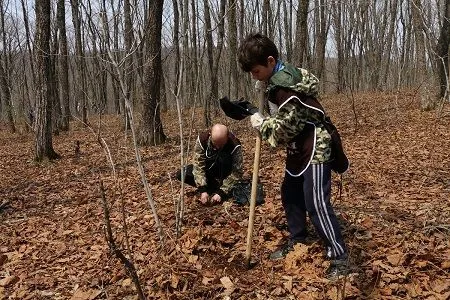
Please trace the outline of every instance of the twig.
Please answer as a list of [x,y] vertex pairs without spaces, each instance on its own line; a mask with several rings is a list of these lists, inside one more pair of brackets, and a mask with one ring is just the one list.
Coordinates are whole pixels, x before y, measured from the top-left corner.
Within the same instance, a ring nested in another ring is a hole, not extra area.
[[122,252],[118,248],[116,244],[113,236],[110,222],[110,218],[109,209],[106,199],[105,192],[102,179],[100,182],[100,190],[102,201],[104,214],[104,218],[106,229],[106,238],[110,249],[120,261],[121,261],[132,280],[136,288],[138,295],[139,299],[144,300],[146,299],[141,286],[134,264],[124,256]]
[[5,208],[9,205],[9,201],[8,200],[4,200],[3,203],[0,204],[0,211]]

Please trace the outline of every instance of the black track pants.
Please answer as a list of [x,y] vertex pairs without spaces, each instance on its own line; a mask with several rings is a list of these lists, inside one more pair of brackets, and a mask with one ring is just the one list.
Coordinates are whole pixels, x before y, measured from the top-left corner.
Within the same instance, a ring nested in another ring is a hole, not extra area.
[[346,248],[337,219],[330,201],[331,191],[331,169],[328,163],[323,164],[311,164],[301,176],[294,177],[286,173],[281,189],[282,197],[282,203],[285,211],[291,241],[300,241],[305,239],[307,235],[306,214],[308,214],[316,230],[324,242],[327,248],[327,254],[329,258],[336,258],[347,252]]

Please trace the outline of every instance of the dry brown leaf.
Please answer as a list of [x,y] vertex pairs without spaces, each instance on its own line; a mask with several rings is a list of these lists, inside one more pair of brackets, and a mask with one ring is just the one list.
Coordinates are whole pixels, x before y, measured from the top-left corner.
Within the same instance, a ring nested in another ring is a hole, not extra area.
[[132,282],[133,281],[129,278],[127,278],[123,280],[121,284],[121,286],[126,287],[130,286]]
[[4,287],[8,286],[13,285],[19,281],[19,277],[12,275],[13,276],[8,276],[0,280],[0,286]]
[[395,254],[387,255],[386,259],[387,259],[389,263],[393,266],[398,266],[402,264],[404,259],[404,255],[401,253],[397,253]]
[[93,300],[102,293],[100,292],[102,291],[92,289],[85,291],[81,290],[83,289],[78,289],[70,299],[71,300]]
[[441,268],[445,270],[446,269],[450,269],[450,260],[444,260],[441,264]]
[[433,291],[437,292],[438,293],[442,293],[445,291],[446,291],[450,290],[450,280],[435,280],[437,281],[433,282],[432,287]]
[[367,216],[368,217],[366,217],[361,221],[361,225],[365,227],[367,229],[368,229],[372,228],[374,224],[371,218]]
[[286,280],[283,282],[283,286],[287,289],[285,290],[292,291],[293,279],[293,277],[291,276],[283,276],[283,280],[284,279]]
[[179,282],[179,278],[176,274],[172,274],[171,277],[171,287],[175,289],[178,287]]
[[205,275],[202,279],[202,283],[205,285],[209,285],[214,279],[215,278],[209,277],[205,277]]
[[230,278],[227,276],[220,278],[220,282],[221,282],[225,289],[230,291],[234,290],[234,285]]

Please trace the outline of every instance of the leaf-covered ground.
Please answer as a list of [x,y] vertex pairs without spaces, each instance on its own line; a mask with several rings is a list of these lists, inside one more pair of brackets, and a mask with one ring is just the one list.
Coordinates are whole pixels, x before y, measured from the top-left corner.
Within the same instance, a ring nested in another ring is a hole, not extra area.
[[[125,254],[134,262],[147,299],[285,299],[448,299],[450,294],[450,118],[447,113],[420,112],[416,95],[407,92],[399,94],[358,94],[354,99],[343,95],[323,98],[322,102],[341,132],[351,163],[351,170],[342,177],[333,177],[333,202],[339,217],[350,252],[352,275],[332,283],[322,276],[329,263],[323,258],[323,249],[317,236],[311,235],[310,245],[299,247],[284,260],[275,262],[268,260],[269,253],[287,237],[281,205],[279,187],[283,177],[284,149],[274,150],[263,144],[260,168],[260,178],[264,185],[266,203],[256,209],[252,258],[257,264],[248,271],[244,262],[249,208],[227,202],[214,206],[201,206],[192,188],[186,188],[183,231],[178,240],[175,234],[175,203],[179,195],[179,184],[170,176],[180,166],[180,148],[177,118],[173,112],[162,115],[168,140],[163,146],[140,148],[147,178],[166,237],[163,247],[155,227],[155,221],[137,169],[130,135],[126,136],[115,116],[101,119],[101,135],[107,142],[116,167],[117,177],[115,181],[105,153],[98,142],[96,134],[74,121],[70,132],[53,137],[55,150],[63,156],[60,160],[38,164],[33,161],[32,135],[25,132],[11,136],[3,123],[0,136],[0,299],[137,299],[135,288],[118,259],[110,252],[105,239],[103,210],[99,189],[100,178],[104,182],[111,211],[111,221],[116,240]],[[242,141],[245,153],[245,177],[251,178],[255,137],[247,121],[231,123],[219,113],[214,120],[228,124]],[[191,123],[192,112],[187,112],[184,129],[191,149],[202,121],[198,111]],[[123,215],[125,215],[130,251],[126,250]],[[91,118],[91,124],[97,132],[98,118]],[[76,142],[80,141],[80,155],[75,154]]]

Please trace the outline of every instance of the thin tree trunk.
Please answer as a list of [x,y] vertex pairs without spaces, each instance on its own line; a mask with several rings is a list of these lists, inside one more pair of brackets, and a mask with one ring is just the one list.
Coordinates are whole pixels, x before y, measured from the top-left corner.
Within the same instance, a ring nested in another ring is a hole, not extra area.
[[339,0],[335,0],[333,9],[334,17],[333,15],[335,30],[335,35],[337,55],[337,85],[336,89],[337,93],[343,92],[345,87],[344,72],[344,53],[342,31],[342,5]]
[[435,98],[432,94],[433,93],[431,87],[433,83],[430,73],[427,66],[427,55],[426,51],[424,33],[425,35],[425,30],[423,22],[421,15],[423,9],[422,4],[420,0],[412,0],[411,6],[415,40],[417,59],[417,66],[416,70],[417,79],[417,83],[420,84],[420,89],[419,91],[421,107],[424,110],[429,110],[434,108],[434,104]]
[[325,74],[324,70],[325,66],[325,50],[328,30],[327,17],[325,14],[325,10],[327,6],[327,0],[316,0],[317,13],[316,14],[316,30],[317,34],[316,45],[316,62],[314,70],[315,74],[319,79],[322,84],[322,89],[325,88],[324,84],[323,75]]
[[59,135],[59,131],[61,120],[61,106],[59,97],[58,78],[57,61],[58,47],[57,26],[54,30],[53,43],[50,49],[51,52],[50,65],[49,81],[50,85],[51,97],[53,110],[52,115],[53,120],[52,121],[52,130],[55,135]]
[[[1,33],[3,45],[3,53],[0,54],[0,81],[1,97],[4,102],[9,126],[12,133],[15,133],[16,131],[13,115],[13,110],[11,98],[11,89],[9,77],[7,72],[8,70],[8,55],[6,47],[7,43],[6,41],[5,22],[5,16],[4,5],[3,0],[0,0],[0,19]],[[0,109],[0,118],[2,112]]]
[[180,19],[177,0],[172,0],[173,12],[173,21],[174,25],[173,32],[173,45],[175,54],[174,69],[174,91],[175,95],[179,95],[179,80],[178,80],[180,73],[180,63],[181,59],[180,55],[179,36],[179,27]]
[[59,35],[59,70],[58,74],[61,105],[62,107],[62,112],[60,128],[63,131],[69,131],[69,121],[71,117],[69,99],[69,92],[70,94],[69,85],[68,57],[67,38],[66,34],[65,13],[65,0],[58,0],[57,9],[57,23]]
[[230,95],[232,99],[237,99],[239,94],[239,76],[237,62],[237,26],[236,21],[237,0],[232,0],[229,2],[228,19],[228,37],[230,72]]
[[437,59],[439,82],[440,86],[439,93],[439,98],[448,97],[450,90],[449,83],[450,79],[449,66],[449,55],[450,33],[450,0],[445,0],[443,17],[441,29],[437,47]]
[[307,18],[308,14],[309,0],[299,0],[299,6],[297,14],[297,22],[295,44],[295,51],[296,55],[294,59],[294,63],[300,66],[304,66],[306,62],[307,52],[307,40],[308,42],[307,33]]
[[84,53],[82,45],[81,22],[81,15],[79,9],[79,0],[70,0],[72,11],[72,20],[74,25],[75,35],[75,51],[76,57],[75,59],[77,68],[75,70],[76,75],[74,75],[75,79],[75,95],[77,111],[79,114],[81,111],[82,122],[87,125],[87,108],[85,90],[85,70]]
[[226,5],[226,0],[220,0],[220,9],[219,18],[217,43],[216,56],[214,56],[214,47],[212,35],[212,31],[210,13],[210,9],[208,0],[204,0],[204,6],[206,38],[207,49],[208,63],[210,74],[211,83],[210,85],[211,89],[210,93],[205,102],[204,111],[204,118],[205,126],[209,127],[211,124],[211,117],[210,113],[211,107],[211,103],[218,100],[218,75],[219,61],[221,54],[223,46],[224,34],[224,23],[223,18],[225,13]]
[[9,87],[7,76],[3,67],[3,61],[4,55],[1,55],[0,60],[0,84],[2,99],[4,102],[7,115],[8,125],[9,123],[10,131],[15,134],[16,130],[12,111],[11,97],[10,86]]
[[[133,54],[132,56],[133,50],[134,36],[132,20],[131,11],[131,5],[130,0],[124,0],[124,22],[125,30],[124,35],[126,55],[127,55],[125,63],[125,98],[130,101],[131,96],[131,92],[134,86],[134,81]],[[125,107],[125,103],[120,104],[123,108],[124,119],[126,123],[126,128],[129,128],[129,120],[126,111]],[[115,112],[120,114],[120,110]]]

